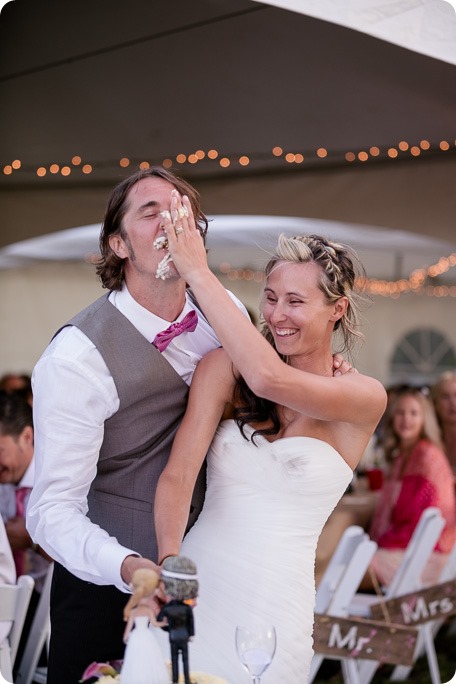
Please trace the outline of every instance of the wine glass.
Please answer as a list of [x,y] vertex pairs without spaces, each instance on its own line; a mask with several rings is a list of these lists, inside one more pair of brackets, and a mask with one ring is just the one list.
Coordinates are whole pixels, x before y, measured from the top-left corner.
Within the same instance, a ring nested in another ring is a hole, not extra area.
[[235,635],[236,647],[239,659],[246,670],[251,676],[254,684],[260,684],[261,676],[271,663],[276,649],[276,631],[274,626],[268,625],[253,625],[248,627],[237,626]]

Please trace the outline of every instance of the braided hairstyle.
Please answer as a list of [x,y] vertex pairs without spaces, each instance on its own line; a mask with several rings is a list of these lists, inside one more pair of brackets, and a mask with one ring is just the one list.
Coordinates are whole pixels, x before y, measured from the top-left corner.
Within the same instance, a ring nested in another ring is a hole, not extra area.
[[[288,237],[284,234],[280,234],[276,250],[264,269],[264,274],[266,280],[278,263],[316,263],[320,268],[320,276],[317,284],[329,303],[335,302],[344,295],[349,300],[345,314],[335,324],[334,329],[342,340],[340,351],[345,352],[350,356],[356,339],[365,339],[359,329],[359,305],[362,295],[354,290],[365,278],[365,272],[355,252],[350,248],[317,235]],[[252,441],[255,435],[275,435],[280,431],[281,425],[276,405],[272,402],[254,395],[241,376],[239,377],[235,387],[234,397],[235,401],[234,417],[244,437],[246,437],[243,428],[246,423],[265,422],[271,426],[254,431]],[[263,321],[261,332],[275,349],[273,336],[267,324]],[[287,358],[280,354],[283,361],[287,363]]]

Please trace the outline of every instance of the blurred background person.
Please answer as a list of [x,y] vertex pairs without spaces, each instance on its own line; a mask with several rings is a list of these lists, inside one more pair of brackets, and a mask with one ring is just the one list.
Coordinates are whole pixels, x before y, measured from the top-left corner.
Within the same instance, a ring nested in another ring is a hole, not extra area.
[[0,390],[3,390],[9,393],[14,392],[20,392],[28,402],[32,405],[32,388],[30,375],[24,374],[6,373],[0,379]]
[[0,512],[3,520],[8,541],[11,548],[18,577],[24,574],[30,574],[35,582],[25,623],[16,662],[20,663],[20,658],[46,576],[50,559],[32,540],[26,529],[25,516],[29,497],[34,481],[34,439],[32,409],[21,392],[14,391],[10,392],[0,391]]
[[357,474],[362,475],[372,468],[381,468],[386,476],[389,471],[392,463],[391,459],[386,460],[385,447],[385,428],[389,421],[390,417],[391,407],[394,405],[395,399],[401,391],[410,387],[402,383],[389,386],[386,388],[387,398],[387,405],[384,413],[380,420],[364,454],[357,468]]
[[[387,586],[391,581],[402,560],[405,549],[424,510],[431,506],[439,508],[446,522],[434,552],[425,569],[422,580],[427,584],[436,582],[456,538],[455,518],[456,512],[455,491],[451,469],[440,439],[440,433],[432,402],[419,388],[402,387],[392,394],[385,425],[384,440],[385,460],[391,467],[376,507],[370,531],[371,538],[377,541],[379,547],[373,559],[371,567],[380,585]],[[363,588],[370,582],[367,577]]]
[[[16,575],[15,566],[10,546],[2,518],[0,516],[0,584],[16,584]],[[11,626],[11,622],[1,621],[0,624],[0,645],[9,633]]]
[[456,371],[447,371],[441,375],[437,381],[431,389],[431,393],[437,417],[440,427],[444,449],[453,471],[454,476],[456,477]]

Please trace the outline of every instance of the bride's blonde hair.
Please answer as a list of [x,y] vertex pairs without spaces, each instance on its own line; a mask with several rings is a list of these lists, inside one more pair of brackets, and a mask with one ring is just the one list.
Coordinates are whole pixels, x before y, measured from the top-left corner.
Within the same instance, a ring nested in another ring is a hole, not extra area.
[[[359,330],[359,310],[362,299],[360,292],[365,278],[365,271],[355,252],[348,246],[331,241],[318,235],[300,236],[289,237],[281,234],[274,254],[266,265],[264,272],[266,280],[279,262],[300,263],[315,262],[320,268],[321,275],[318,285],[328,302],[334,302],[344,295],[348,300],[347,309],[343,316],[336,322],[334,330],[339,332],[342,339],[342,346],[340,351],[351,351],[357,339],[363,340],[364,336]],[[263,322],[262,333],[274,347],[273,337],[267,325]]]
[[[316,235],[288,237],[282,233],[278,240],[278,245],[264,270],[266,280],[277,264],[285,262],[294,263],[305,263],[314,262],[320,267],[321,273],[318,285],[328,301],[334,302],[344,295],[348,300],[348,307],[342,318],[335,324],[335,329],[342,339],[341,351],[350,353],[356,339],[365,339],[358,329],[358,319],[359,301],[363,299],[357,290],[362,284],[365,277],[365,272],[356,254],[351,248]],[[234,417],[244,437],[248,439],[243,429],[245,424],[266,423],[267,427],[256,429],[251,436],[253,442],[256,435],[275,435],[279,433],[281,425],[277,407],[272,401],[255,396],[240,375],[236,382],[234,397]],[[273,337],[267,325],[263,320],[262,334],[275,349]],[[286,363],[287,358],[280,355]]]

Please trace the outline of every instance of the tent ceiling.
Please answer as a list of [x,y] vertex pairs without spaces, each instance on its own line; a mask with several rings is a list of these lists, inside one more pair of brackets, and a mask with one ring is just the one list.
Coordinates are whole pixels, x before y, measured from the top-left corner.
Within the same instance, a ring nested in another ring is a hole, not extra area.
[[[41,234],[100,220],[111,185],[132,170],[119,168],[120,158],[157,163],[181,153],[215,149],[232,161],[227,170],[208,158],[196,164],[174,164],[174,170],[198,185],[208,212],[309,216],[414,231],[453,241],[456,193],[446,191],[455,172],[456,67],[337,24],[248,0],[128,0],[66,0],[15,0],[4,7],[0,18],[0,95],[2,99],[0,157],[2,167],[19,158],[22,167],[10,175],[0,174],[0,246]],[[415,146],[425,138],[432,146],[415,159],[406,151],[391,161],[384,152],[404,140]],[[375,144],[383,151],[380,158],[348,165],[345,152],[367,150]],[[304,163],[291,165],[270,152],[274,146],[305,155]],[[54,163],[72,167],[70,176],[48,173],[39,179],[36,168]],[[87,176],[70,162],[75,154],[94,168]],[[245,168],[237,162],[242,154],[248,155],[251,163]],[[438,148],[442,139],[451,142],[448,152]],[[322,146],[329,151],[324,160],[315,153]]]

